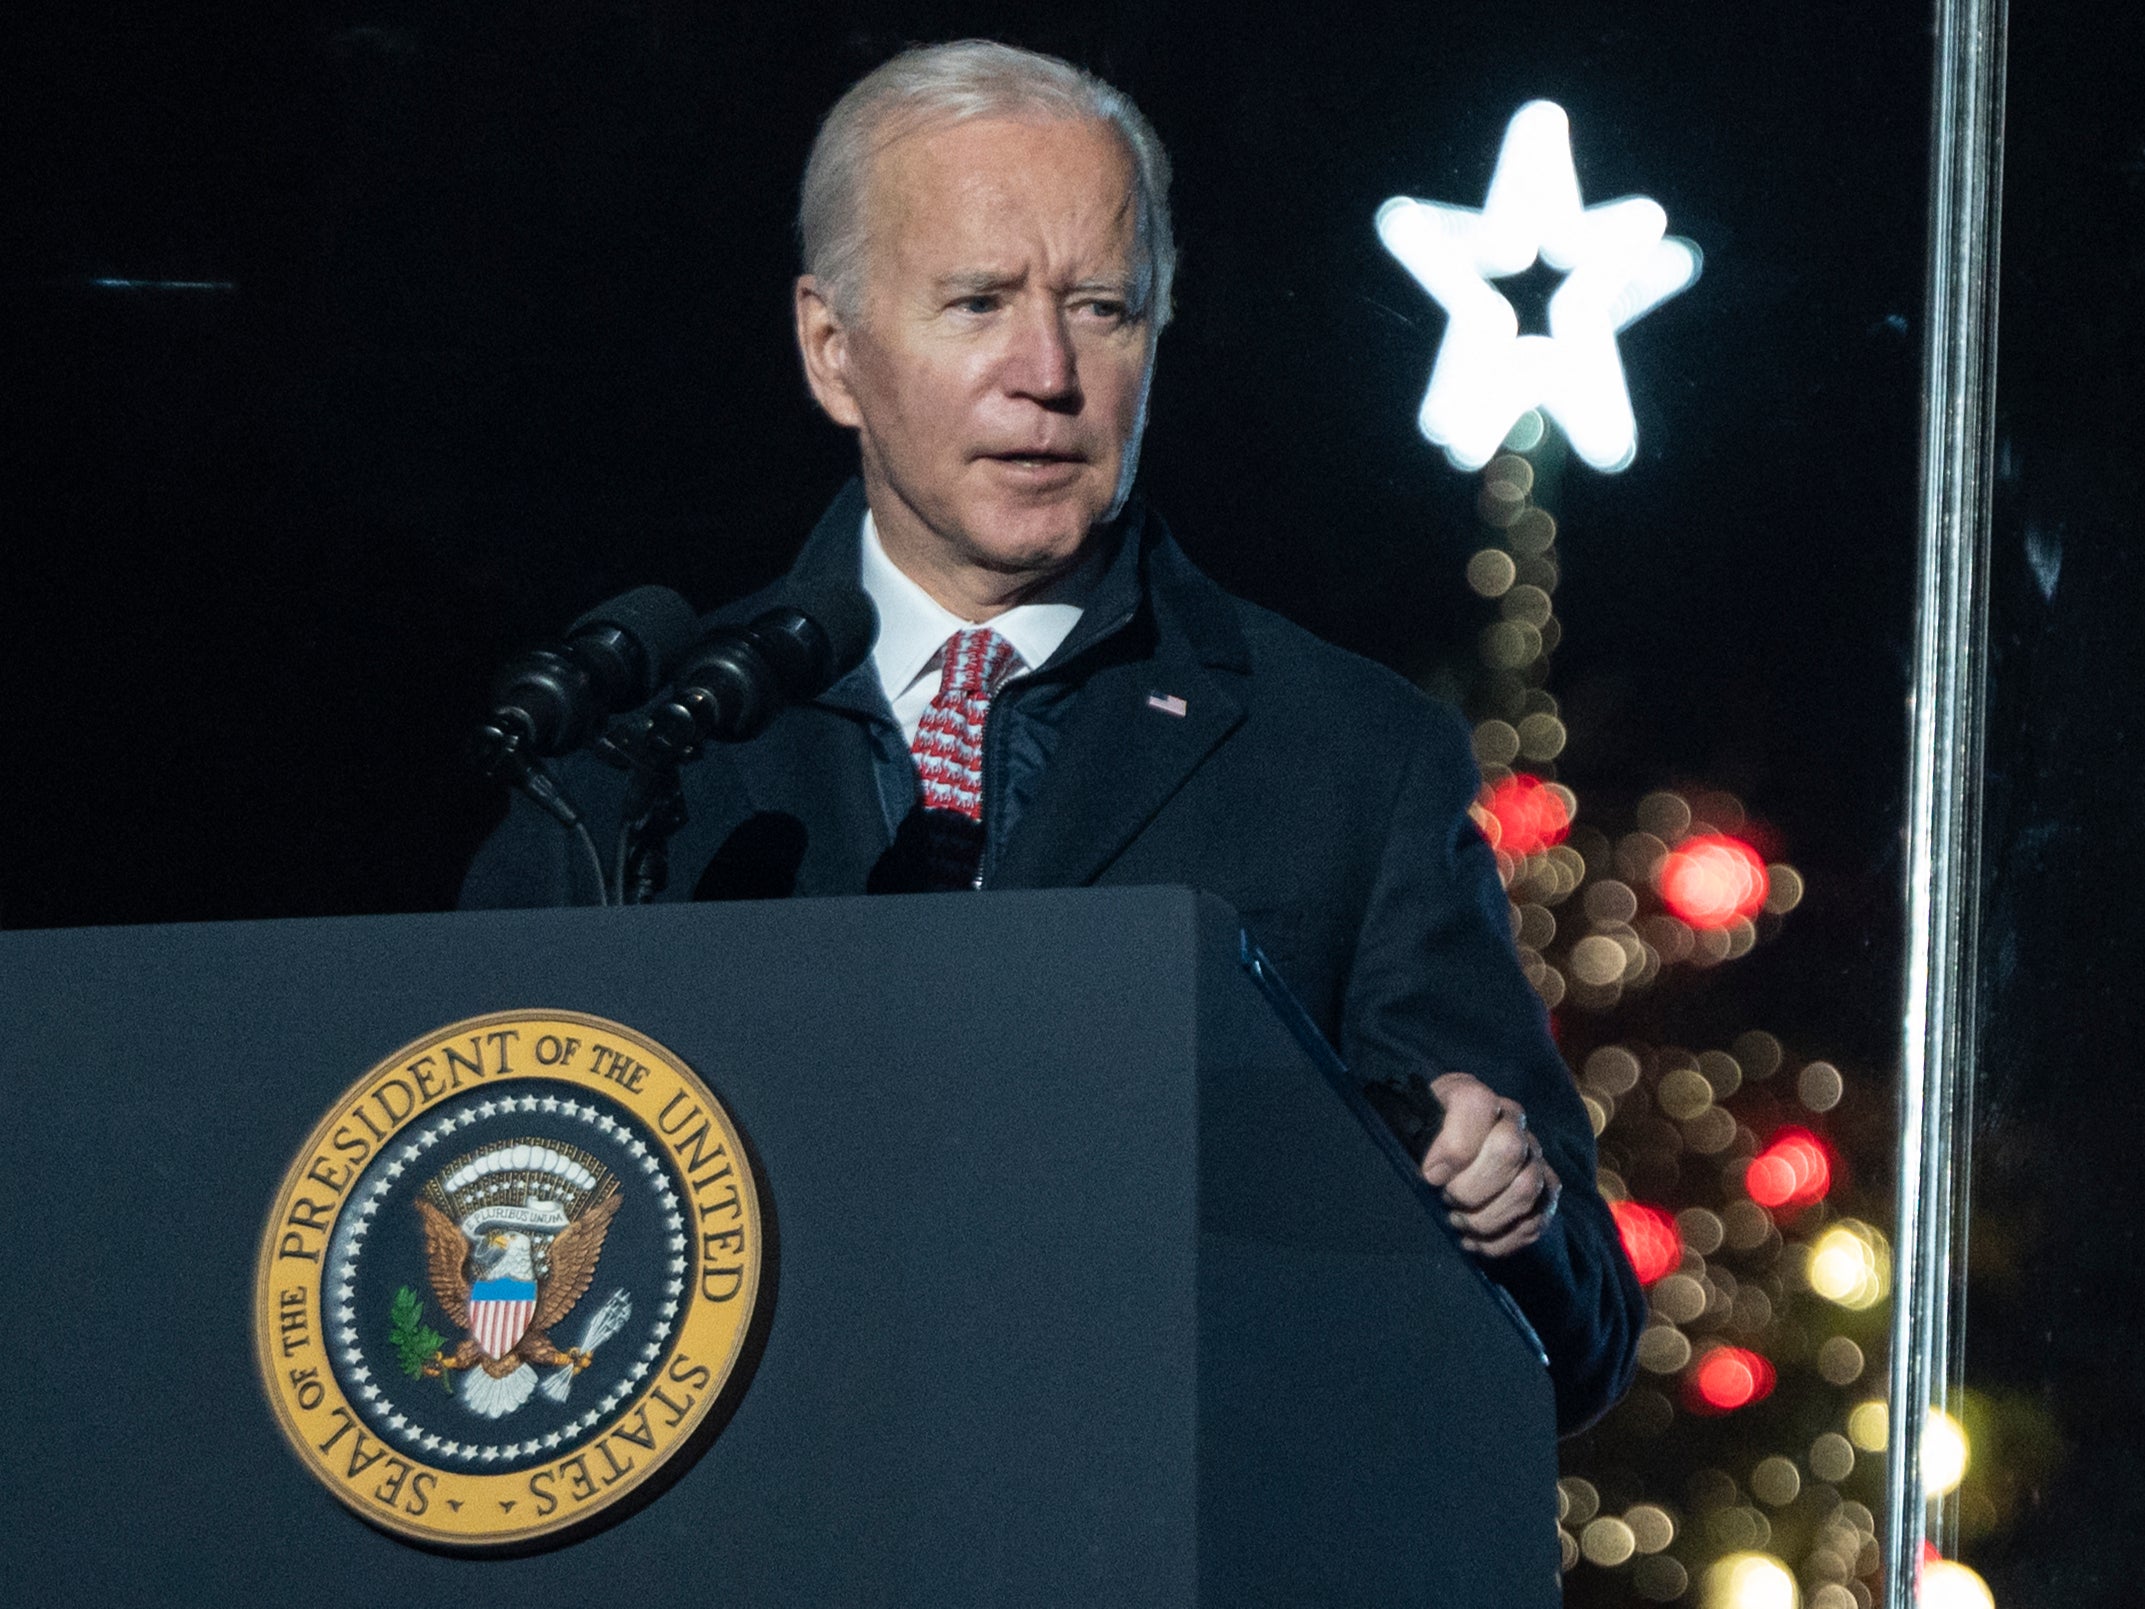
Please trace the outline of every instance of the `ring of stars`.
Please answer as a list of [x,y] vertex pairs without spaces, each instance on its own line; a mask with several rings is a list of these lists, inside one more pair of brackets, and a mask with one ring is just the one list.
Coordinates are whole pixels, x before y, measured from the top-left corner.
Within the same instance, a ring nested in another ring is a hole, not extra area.
[[[663,1353],[663,1343],[674,1329],[685,1288],[687,1238],[678,1197],[655,1149],[600,1106],[549,1095],[485,1100],[434,1121],[396,1147],[340,1232],[334,1262],[331,1333],[340,1347],[341,1374],[371,1418],[410,1447],[432,1457],[473,1465],[533,1457],[550,1451],[596,1427],[627,1400]],[[593,1407],[554,1430],[513,1443],[470,1441],[448,1436],[416,1421],[375,1383],[363,1349],[355,1305],[358,1262],[368,1232],[399,1179],[445,1139],[487,1117],[539,1113],[583,1122],[621,1147],[650,1179],[664,1210],[670,1256],[665,1294],[639,1355],[627,1368],[622,1379]],[[394,1410],[382,1416],[383,1403]]]

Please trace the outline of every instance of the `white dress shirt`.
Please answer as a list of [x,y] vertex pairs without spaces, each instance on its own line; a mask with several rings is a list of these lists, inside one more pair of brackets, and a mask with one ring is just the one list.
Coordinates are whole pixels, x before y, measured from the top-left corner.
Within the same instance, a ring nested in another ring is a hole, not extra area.
[[939,690],[944,646],[955,633],[982,623],[1006,637],[1020,657],[1016,675],[1043,665],[1072,631],[1081,616],[1099,570],[1099,553],[1044,590],[1035,601],[1021,604],[983,623],[967,621],[937,602],[887,556],[868,510],[862,522],[861,581],[877,612],[880,626],[872,657],[883,690],[908,743],[913,744],[924,713]]

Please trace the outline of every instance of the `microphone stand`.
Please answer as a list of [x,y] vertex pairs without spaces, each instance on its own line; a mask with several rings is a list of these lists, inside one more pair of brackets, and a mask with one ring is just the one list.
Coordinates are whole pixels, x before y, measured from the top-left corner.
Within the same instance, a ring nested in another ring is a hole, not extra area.
[[664,719],[685,714],[673,706],[655,710],[641,729],[605,735],[593,747],[604,760],[629,774],[618,852],[617,887],[619,904],[646,904],[668,885],[670,840],[690,817],[683,797],[681,767],[699,754],[698,736],[688,720]]

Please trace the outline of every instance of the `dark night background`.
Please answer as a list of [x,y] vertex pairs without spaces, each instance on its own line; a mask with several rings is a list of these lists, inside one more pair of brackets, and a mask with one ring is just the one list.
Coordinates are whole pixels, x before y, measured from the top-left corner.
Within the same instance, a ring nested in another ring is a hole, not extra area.
[[[19,779],[9,790],[0,921],[11,927],[443,909],[502,801],[458,760],[494,666],[604,595],[659,580],[710,606],[770,579],[847,472],[854,451],[806,400],[787,331],[793,192],[818,117],[844,87],[906,41],[986,33],[1072,56],[1133,93],[1176,159],[1180,317],[1163,341],[1142,483],[1196,559],[1230,587],[1415,677],[1467,664],[1487,610],[1463,586],[1474,490],[1413,429],[1441,317],[1370,232],[1377,202],[1396,192],[1478,206],[1505,119],[1535,95],[1566,106],[1587,201],[1643,190],[1707,253],[1704,279],[1625,334],[1641,457],[1625,475],[1566,478],[1557,679],[1573,741],[1558,770],[1609,823],[1649,788],[1685,781],[1736,790],[1812,883],[1783,938],[1686,1001],[1702,1026],[1765,1021],[1882,1083],[1897,1060],[1905,666],[1912,638],[1930,58],[1921,6],[1344,7],[832,5],[809,14],[640,0],[488,0],[145,10],[106,2],[19,10],[4,115],[10,168],[4,240],[7,708]],[[1999,527],[1992,946],[2000,1104],[2023,1151],[1985,1147],[2014,1220],[2036,1208],[2035,1069],[2049,1068],[2107,1137],[2135,1054],[2136,905],[2117,882],[2140,779],[2125,706],[2138,405],[2121,380],[2137,341],[2139,139],[2112,114],[2077,147],[2078,73],[2107,80],[2139,56],[2045,12],[2018,33],[2003,354],[2007,478]],[[2015,1284],[1983,1359],[2016,1390],[2037,1390],[2025,1305],[2056,1299]],[[2061,542],[2061,585],[2029,595],[2028,532]],[[2080,1335],[2074,1378],[2122,1395]],[[97,279],[209,282],[207,289],[100,289]],[[2127,1260],[2064,1278],[2126,1279]]]

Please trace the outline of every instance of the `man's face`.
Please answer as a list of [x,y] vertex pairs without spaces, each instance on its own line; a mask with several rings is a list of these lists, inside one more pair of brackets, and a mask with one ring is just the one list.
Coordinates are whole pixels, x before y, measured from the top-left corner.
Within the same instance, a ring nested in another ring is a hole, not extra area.
[[1151,350],[1148,310],[1136,306],[1140,261],[1131,158],[1106,124],[1072,121],[975,120],[906,136],[877,155],[866,190],[864,280],[855,318],[843,321],[807,279],[798,288],[799,335],[815,395],[834,420],[858,429],[866,488],[888,553],[930,590],[944,594],[949,576],[1006,596],[1072,566],[1093,529],[1114,513],[1130,483],[1143,419]]

